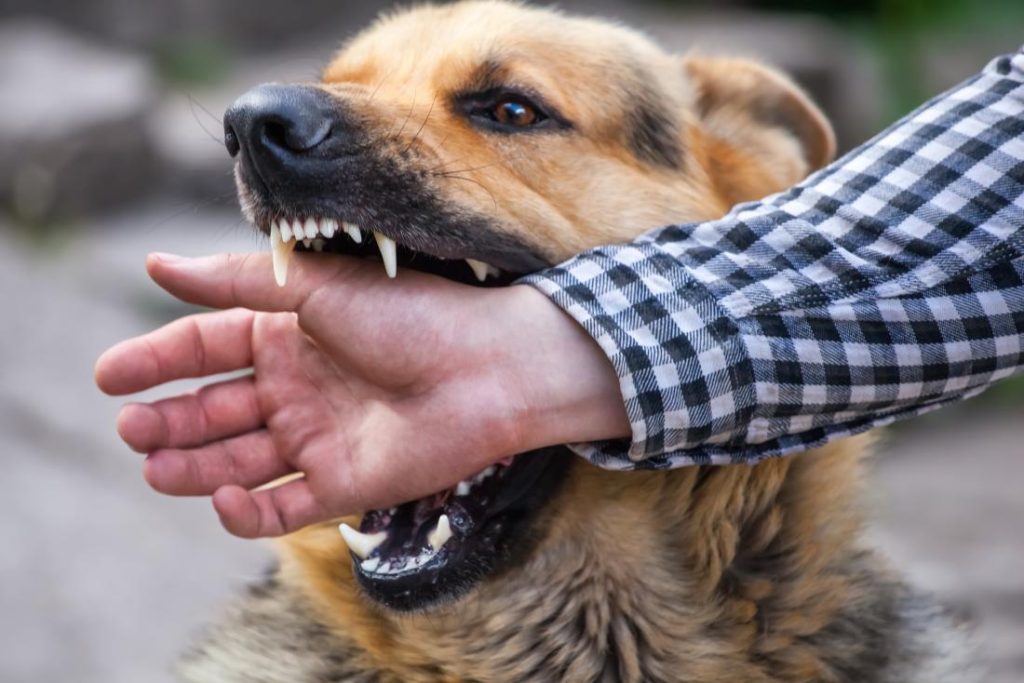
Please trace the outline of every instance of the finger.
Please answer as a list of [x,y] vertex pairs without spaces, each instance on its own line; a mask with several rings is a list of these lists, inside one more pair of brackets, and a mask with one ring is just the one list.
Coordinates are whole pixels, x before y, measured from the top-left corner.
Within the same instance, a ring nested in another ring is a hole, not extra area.
[[342,272],[360,270],[358,260],[341,257],[327,258],[309,254],[294,254],[289,270],[287,285],[281,288],[274,281],[271,256],[265,252],[244,254],[222,254],[199,258],[186,258],[163,254],[151,254],[147,260],[147,270],[154,281],[176,297],[192,303],[217,308],[241,307],[262,311],[297,311],[313,291]]
[[224,485],[237,485],[249,488],[256,487],[295,471],[278,453],[267,430],[259,430],[244,435],[220,441],[195,449],[161,449],[150,454],[144,463],[143,474],[150,486],[162,493],[179,496],[209,495]]
[[294,532],[308,525],[327,520],[332,517],[318,504],[306,479],[298,479],[274,488],[252,492],[238,486],[225,486],[217,490],[213,497],[213,505],[226,531],[243,538],[275,537]]
[[161,448],[189,448],[252,431],[262,426],[262,419],[256,395],[253,376],[247,376],[205,386],[195,392],[147,404],[134,402],[123,407],[117,419],[117,430],[124,441],[134,450],[141,453],[148,453]]
[[151,333],[122,342],[104,352],[96,363],[95,372],[96,383],[103,392],[114,395],[133,393],[176,379],[204,376],[246,368],[252,364],[251,335],[254,313],[243,309],[197,314],[177,320]]

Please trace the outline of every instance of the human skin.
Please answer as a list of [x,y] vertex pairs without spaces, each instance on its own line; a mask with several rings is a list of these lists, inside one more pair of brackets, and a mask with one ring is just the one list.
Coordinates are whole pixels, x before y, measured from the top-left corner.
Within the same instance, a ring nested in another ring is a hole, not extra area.
[[[95,381],[106,394],[127,395],[178,379],[251,369],[245,376],[210,382],[195,392],[148,403],[128,403],[117,416],[118,433],[133,450],[146,454],[143,476],[155,490],[169,495],[210,496],[225,529],[245,538],[276,536],[342,515],[389,506],[440,491],[508,456],[551,445],[629,436],[630,431],[616,375],[606,356],[580,326],[540,293],[528,286],[480,289],[406,269],[388,280],[379,264],[331,255],[297,255],[286,288],[274,284],[269,254],[218,255],[194,260],[154,253],[147,260],[147,272],[162,287],[181,300],[222,310],[185,317],[151,333],[119,343],[99,357]],[[305,476],[265,490],[252,490],[296,471]]]

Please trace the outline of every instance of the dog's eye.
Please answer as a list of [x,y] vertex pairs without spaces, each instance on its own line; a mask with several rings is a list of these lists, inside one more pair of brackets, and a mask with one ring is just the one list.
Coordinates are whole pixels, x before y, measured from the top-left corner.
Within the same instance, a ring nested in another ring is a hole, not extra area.
[[523,99],[509,97],[501,100],[493,107],[490,113],[494,120],[500,124],[515,127],[528,127],[541,121],[544,117],[531,103]]
[[459,96],[458,105],[475,125],[488,130],[507,133],[543,129],[567,128],[571,126],[556,114],[549,111],[525,94],[505,89]]

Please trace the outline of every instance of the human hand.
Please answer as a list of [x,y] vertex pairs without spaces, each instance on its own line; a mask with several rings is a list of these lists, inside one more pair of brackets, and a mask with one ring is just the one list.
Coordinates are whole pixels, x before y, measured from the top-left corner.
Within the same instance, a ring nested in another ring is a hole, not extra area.
[[[589,335],[545,297],[526,285],[482,290],[406,269],[397,280],[386,279],[378,264],[343,257],[303,254],[285,289],[274,285],[269,254],[249,254],[190,259],[151,254],[146,266],[153,280],[182,300],[225,310],[190,316],[109,349],[97,362],[96,382],[104,392],[121,396],[184,377],[202,377],[251,368],[249,376],[208,384],[195,393],[122,408],[117,429],[130,448],[147,454],[143,475],[155,490],[172,495],[210,496],[225,529],[241,537],[275,536],[344,514],[385,507],[440,491],[508,456],[553,444],[628,436],[629,428],[613,368]],[[305,476],[272,488],[251,490],[295,471]]]

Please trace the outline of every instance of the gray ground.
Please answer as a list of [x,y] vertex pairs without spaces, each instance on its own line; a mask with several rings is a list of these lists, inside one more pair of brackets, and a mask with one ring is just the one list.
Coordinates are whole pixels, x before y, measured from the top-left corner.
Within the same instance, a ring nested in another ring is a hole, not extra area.
[[[6,332],[0,336],[0,450],[6,463],[4,513],[0,520],[0,680],[10,683],[169,681],[168,662],[232,590],[260,571],[270,554],[264,544],[239,541],[222,532],[206,501],[168,499],[149,491],[138,475],[139,458],[118,442],[112,426],[119,401],[101,396],[91,383],[91,365],[100,351],[112,342],[147,329],[177,309],[145,280],[141,265],[144,252],[163,249],[191,255],[220,249],[251,249],[254,242],[233,213],[181,212],[180,207],[163,207],[110,217],[77,239],[41,253],[0,227],[0,316]],[[994,668],[992,683],[1018,683],[1024,676],[1024,548],[1020,528],[1024,520],[1024,413],[996,413],[960,408],[923,418],[915,427],[891,433],[877,459],[870,500],[877,521],[871,532],[901,569],[977,620],[983,652]]]

